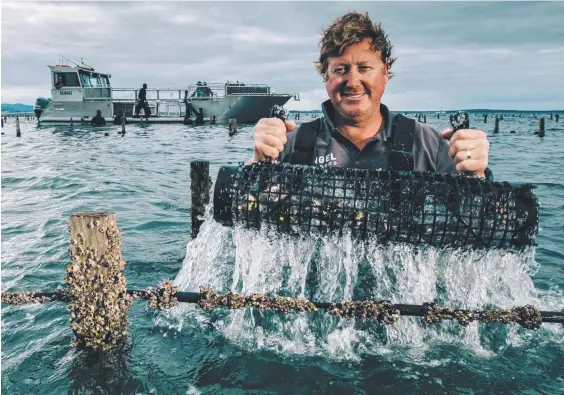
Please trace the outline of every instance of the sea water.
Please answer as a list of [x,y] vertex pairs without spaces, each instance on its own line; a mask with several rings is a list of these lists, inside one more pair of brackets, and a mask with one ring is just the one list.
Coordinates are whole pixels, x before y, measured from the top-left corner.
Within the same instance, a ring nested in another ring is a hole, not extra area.
[[[485,125],[481,113],[471,115],[471,125],[489,133],[491,166],[497,180],[535,183],[541,209],[538,247],[521,252],[471,252],[399,245],[383,247],[372,241],[362,244],[350,238],[280,237],[239,228],[226,228],[212,221],[210,207],[198,238],[190,239],[190,160],[209,160],[214,179],[220,166],[247,160],[252,153],[252,125],[240,125],[239,133],[230,137],[223,126],[192,127],[180,125],[128,126],[124,137],[119,126],[98,130],[76,126],[38,127],[31,121],[22,121],[22,137],[16,138],[14,122],[9,120],[2,131],[2,290],[51,290],[64,284],[70,214],[82,210],[115,211],[122,234],[128,288],[140,289],[170,279],[183,290],[196,291],[205,283],[221,291],[262,292],[329,302],[364,297],[416,304],[435,300],[448,307],[484,308],[531,304],[546,310],[564,310],[564,257],[561,246],[564,228],[560,219],[564,212],[564,154],[564,125],[546,118],[546,137],[534,136],[539,121],[530,113],[506,113],[498,134],[493,134],[493,113]],[[513,325],[473,323],[464,328],[453,322],[423,327],[417,318],[403,317],[394,325],[329,316],[324,313],[275,313],[251,309],[236,311],[217,309],[205,313],[196,305],[182,305],[165,312],[152,312],[144,302],[135,302],[129,312],[129,339],[123,349],[103,354],[82,352],[71,347],[72,336],[64,303],[2,307],[2,391],[15,394],[104,393],[214,394],[267,393],[399,394],[404,393],[562,393],[564,389],[564,328],[547,323],[535,332]],[[427,121],[441,130],[449,126],[446,117],[427,113]]]

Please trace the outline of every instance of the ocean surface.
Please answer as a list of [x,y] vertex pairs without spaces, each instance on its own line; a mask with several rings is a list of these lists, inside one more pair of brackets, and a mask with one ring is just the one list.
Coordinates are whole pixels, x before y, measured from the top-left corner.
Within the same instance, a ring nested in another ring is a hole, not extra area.
[[[493,113],[485,125],[481,113],[472,115],[471,125],[489,133],[491,166],[497,180],[534,183],[541,208],[537,247],[524,252],[468,252],[399,246],[382,247],[373,242],[360,245],[351,240],[274,238],[248,230],[223,228],[208,216],[196,240],[190,235],[190,161],[209,160],[214,179],[220,166],[248,160],[253,147],[252,125],[240,126],[238,135],[230,137],[224,126],[191,127],[180,125],[129,126],[123,137],[118,126],[95,129],[75,126],[37,127],[35,122],[22,120],[22,137],[16,137],[14,120],[8,120],[1,137],[1,205],[2,291],[51,290],[64,285],[69,243],[69,216],[81,210],[114,211],[123,234],[122,246],[128,289],[141,289],[171,278],[182,290],[197,291],[199,285],[209,284],[222,291],[282,293],[297,296],[306,294],[321,302],[354,298],[356,283],[366,274],[375,278],[375,297],[399,303],[422,303],[439,299],[444,306],[486,308],[533,304],[545,310],[564,310],[564,118],[558,123],[539,112],[546,120],[546,137],[535,136],[539,121],[530,113],[506,113],[498,134],[493,134]],[[123,349],[107,353],[89,353],[73,348],[68,314],[63,303],[1,307],[1,389],[3,394],[139,394],[564,394],[564,327],[546,323],[536,332],[513,325],[471,323],[466,329],[454,322],[425,327],[415,318],[404,318],[390,326],[327,316],[321,312],[309,314],[214,310],[206,314],[196,305],[183,305],[162,313],[149,310],[145,302],[136,301],[129,311],[129,338]],[[307,288],[308,267],[314,259],[318,268],[317,289]],[[446,118],[427,113],[427,122],[442,130],[449,124]]]

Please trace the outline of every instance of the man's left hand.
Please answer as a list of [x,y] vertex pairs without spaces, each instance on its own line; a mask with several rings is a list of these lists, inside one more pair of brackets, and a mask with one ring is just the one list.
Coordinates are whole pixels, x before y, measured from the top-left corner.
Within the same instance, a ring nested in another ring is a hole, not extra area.
[[440,134],[444,138],[450,138],[450,148],[448,154],[455,161],[457,172],[471,172],[480,177],[485,177],[485,171],[488,165],[489,149],[489,144],[486,133],[480,130],[468,129],[463,129],[457,130],[453,135],[453,129],[447,129]]

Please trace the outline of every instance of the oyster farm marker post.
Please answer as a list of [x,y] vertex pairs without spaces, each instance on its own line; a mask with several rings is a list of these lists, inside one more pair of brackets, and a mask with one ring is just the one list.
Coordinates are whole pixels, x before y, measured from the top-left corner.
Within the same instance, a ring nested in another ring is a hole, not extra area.
[[199,231],[200,226],[204,222],[202,218],[205,214],[205,207],[210,203],[210,192],[211,180],[209,174],[209,161],[191,161],[191,168],[190,176],[191,180],[191,217],[192,237],[195,238]]
[[121,233],[117,226],[115,213],[105,212],[83,211],[72,215],[70,223],[71,241],[70,252],[71,262],[67,267],[67,275],[66,280],[72,302],[69,306],[71,328],[76,338],[76,345],[103,351],[114,347],[126,338],[128,326],[127,311],[133,299],[127,292],[126,281],[124,274],[125,263],[121,255]]

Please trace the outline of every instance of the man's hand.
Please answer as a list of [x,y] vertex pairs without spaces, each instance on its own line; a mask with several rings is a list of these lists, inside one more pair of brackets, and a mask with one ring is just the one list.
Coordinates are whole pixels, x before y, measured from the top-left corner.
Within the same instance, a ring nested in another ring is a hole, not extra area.
[[277,118],[261,118],[254,129],[254,147],[255,151],[251,162],[262,161],[266,161],[267,158],[278,159],[279,153],[283,151],[284,145],[287,141],[286,133],[292,131],[296,128],[296,123],[288,121],[284,122]]
[[489,149],[489,144],[486,133],[480,130],[466,129],[460,129],[453,134],[453,129],[448,129],[442,132],[441,136],[448,139],[450,137],[450,143],[449,156],[453,159],[456,164],[456,170],[459,172],[469,171],[480,177],[485,177],[485,171],[488,165]]

